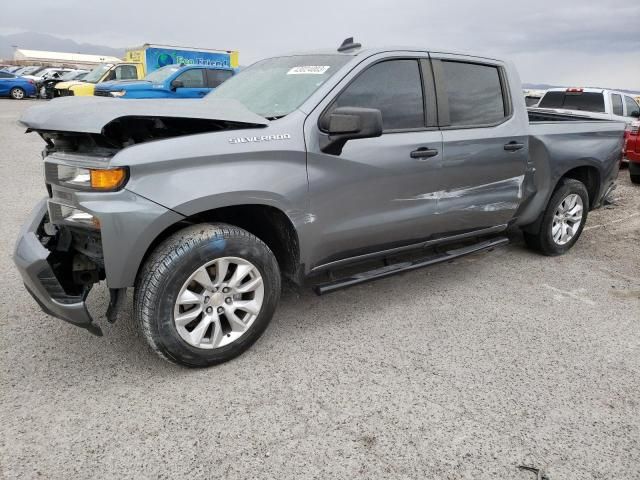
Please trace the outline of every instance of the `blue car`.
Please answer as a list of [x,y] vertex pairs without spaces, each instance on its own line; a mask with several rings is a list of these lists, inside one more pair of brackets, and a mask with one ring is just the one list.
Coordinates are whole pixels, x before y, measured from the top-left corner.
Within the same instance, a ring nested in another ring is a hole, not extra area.
[[202,98],[234,74],[234,69],[210,66],[192,65],[185,66],[181,65],[168,65],[150,73],[142,80],[125,80],[104,82],[97,84],[94,92],[95,96],[115,97],[129,99],[170,98]]
[[36,95],[36,86],[34,81],[29,79],[24,78],[5,71],[0,71],[0,97],[4,96],[8,96],[14,99],[19,100]]

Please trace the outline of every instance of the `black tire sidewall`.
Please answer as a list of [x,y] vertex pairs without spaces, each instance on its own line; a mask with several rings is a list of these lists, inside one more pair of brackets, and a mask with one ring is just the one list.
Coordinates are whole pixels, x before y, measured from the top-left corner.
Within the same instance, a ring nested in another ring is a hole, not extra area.
[[[566,180],[563,184],[556,189],[549,202],[548,207],[544,215],[540,233],[541,246],[545,254],[554,256],[563,254],[570,250],[578,240],[585,226],[587,220],[589,205],[589,198],[588,193],[584,184],[576,180]],[[583,203],[583,218],[578,230],[572,239],[564,245],[559,245],[553,240],[552,227],[554,214],[559,205],[567,196],[573,194],[579,195]]]
[[[201,242],[192,248],[187,250],[171,263],[166,274],[158,279],[160,285],[156,292],[156,307],[153,315],[152,330],[156,343],[163,353],[182,364],[190,366],[209,366],[229,360],[249,348],[262,334],[267,327],[278,303],[280,292],[280,274],[274,257],[268,247],[250,235],[227,237],[218,236]],[[182,286],[189,276],[204,264],[219,257],[238,257],[248,260],[257,268],[263,279],[264,285],[264,298],[260,313],[247,332],[233,343],[220,348],[210,350],[193,347],[180,337],[174,323],[174,307],[177,296]]]

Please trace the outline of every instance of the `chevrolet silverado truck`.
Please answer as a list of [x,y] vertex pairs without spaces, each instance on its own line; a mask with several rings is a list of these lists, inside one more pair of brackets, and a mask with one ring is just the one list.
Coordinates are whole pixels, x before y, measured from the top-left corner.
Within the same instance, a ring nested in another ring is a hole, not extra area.
[[518,74],[512,64],[498,59],[417,48],[366,49],[348,39],[336,50],[271,58],[256,62],[201,100],[141,100],[132,102],[96,97],[57,99],[26,111],[20,122],[44,139],[44,168],[47,196],[36,206],[18,238],[13,257],[27,289],[46,313],[101,335],[85,304],[91,286],[105,280],[111,296],[105,318],[113,322],[126,304],[126,289],[133,287],[133,315],[149,345],[163,358],[192,368],[213,365],[238,356],[261,336],[274,314],[283,282],[312,286],[320,294],[504,245],[511,229],[522,229],[527,245],[546,255],[565,254],[578,241],[590,209],[598,208],[614,186],[623,145],[624,123],[527,111]]

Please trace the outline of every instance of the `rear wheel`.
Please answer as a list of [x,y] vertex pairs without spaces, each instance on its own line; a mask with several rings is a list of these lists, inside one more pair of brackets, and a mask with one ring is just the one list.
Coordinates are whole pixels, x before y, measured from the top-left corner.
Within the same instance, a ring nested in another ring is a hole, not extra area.
[[524,232],[526,244],[531,248],[549,256],[561,255],[568,251],[577,241],[582,232],[587,218],[589,201],[588,193],[583,183],[574,179],[563,179],[553,194],[543,215],[537,232]]
[[638,163],[629,163],[629,167],[630,179],[632,183],[636,184],[640,184],[640,164]]
[[200,224],[182,230],[170,237],[157,248],[142,268],[137,281],[134,297],[135,316],[143,334],[152,348],[162,357],[170,361],[192,367],[204,367],[224,362],[244,352],[261,336],[273,316],[280,294],[280,272],[274,255],[263,242],[245,230],[233,226],[220,224]]
[[22,88],[18,87],[15,87],[10,90],[10,97],[16,100],[21,100],[25,98],[26,94],[26,93]]

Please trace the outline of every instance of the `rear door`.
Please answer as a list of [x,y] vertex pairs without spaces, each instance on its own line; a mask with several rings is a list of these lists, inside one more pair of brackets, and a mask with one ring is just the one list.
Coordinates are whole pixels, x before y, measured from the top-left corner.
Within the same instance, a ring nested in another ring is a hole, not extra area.
[[438,103],[439,122],[442,132],[444,159],[438,175],[446,180],[447,188],[437,193],[437,215],[445,222],[449,233],[462,233],[506,224],[513,218],[522,198],[522,185],[528,162],[528,119],[523,101],[519,97],[515,106],[509,88],[506,67],[499,62],[447,54],[432,54],[432,59]]

